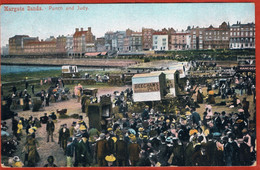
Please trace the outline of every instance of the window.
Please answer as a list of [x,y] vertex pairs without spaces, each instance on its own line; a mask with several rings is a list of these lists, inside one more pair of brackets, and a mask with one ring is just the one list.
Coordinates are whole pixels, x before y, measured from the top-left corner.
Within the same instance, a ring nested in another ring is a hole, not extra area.
[[196,35],[193,35],[193,38],[196,38]]
[[253,36],[253,32],[250,32],[250,36]]
[[216,31],[214,31],[214,35],[216,35]]
[[236,32],[234,32],[234,36],[236,36]]
[[248,32],[245,32],[245,36],[248,36]]
[[166,41],[166,38],[163,38],[162,41]]
[[202,31],[199,31],[199,34],[202,34]]
[[241,32],[241,36],[245,35],[244,34],[244,32]]
[[240,33],[241,32],[237,32],[238,37]]
[[208,35],[208,32],[206,32],[206,35]]

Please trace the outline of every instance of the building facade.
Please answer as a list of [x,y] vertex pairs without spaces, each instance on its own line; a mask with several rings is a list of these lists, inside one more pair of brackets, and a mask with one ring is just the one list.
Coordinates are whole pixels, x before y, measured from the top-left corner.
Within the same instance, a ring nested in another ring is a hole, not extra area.
[[131,37],[125,37],[124,40],[124,44],[123,51],[126,52],[130,52],[131,51],[130,38]]
[[74,54],[80,56],[84,55],[85,52],[90,52],[95,51],[95,44],[94,37],[91,31],[91,26],[90,28],[89,26],[87,31],[82,30],[84,29],[82,27],[79,31],[79,28],[76,28],[73,37],[73,46]]
[[115,31],[112,41],[112,50],[114,51],[118,51],[120,52],[124,50],[124,39],[126,36],[126,31],[117,31],[116,33]]
[[197,28],[192,28],[190,32],[191,43],[190,47],[192,47],[189,49],[196,50],[202,50],[203,48],[203,34],[205,29],[203,28],[195,27]]
[[209,27],[204,29],[204,33],[203,38],[204,36],[203,43],[203,49],[228,49],[229,47],[229,42],[230,32],[228,24],[225,22],[223,22],[218,28],[214,28],[212,25]]
[[105,42],[105,38],[103,37],[99,37],[101,38],[97,38],[95,42],[96,51],[98,52],[102,52],[106,51]]
[[230,28],[230,39],[229,48],[232,49],[240,49],[251,48],[255,48],[255,25],[254,23],[242,24],[240,23],[242,22],[237,22],[237,24],[233,24]]
[[23,38],[26,38],[30,36],[26,35],[16,35],[13,37],[9,38],[9,55],[22,55],[23,53]]
[[67,56],[73,56],[73,35],[67,35],[66,38],[66,48],[65,46],[66,50]]
[[142,32],[133,32],[131,35],[130,39],[131,47],[130,51],[142,51]]
[[153,36],[154,30],[150,28],[142,28],[142,44],[143,50],[152,50],[153,48]]
[[187,41],[188,41],[190,40],[186,37],[189,36],[190,36],[190,34],[185,32],[177,32],[172,34],[171,35],[169,41],[169,50],[184,50],[188,49],[189,46]]
[[66,43],[67,39],[66,36],[62,35],[63,36],[58,36],[57,39],[56,50],[57,54],[66,54],[66,49],[67,41]]
[[165,32],[154,32],[153,37],[153,50],[158,51],[168,50],[168,34]]
[[9,45],[7,44],[6,46],[2,46],[1,51],[1,55],[5,56],[8,55],[9,55]]
[[111,32],[106,32],[105,35],[105,47],[106,51],[111,51],[112,49],[112,41],[114,34],[114,32],[109,31]]

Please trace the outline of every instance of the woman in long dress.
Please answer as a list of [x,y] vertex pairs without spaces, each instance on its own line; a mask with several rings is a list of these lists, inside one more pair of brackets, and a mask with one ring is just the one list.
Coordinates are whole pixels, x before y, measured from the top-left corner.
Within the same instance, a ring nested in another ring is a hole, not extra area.
[[37,162],[39,162],[40,158],[40,157],[37,151],[37,146],[39,145],[37,140],[36,140],[34,131],[31,127],[29,130],[29,133],[26,139],[25,148],[25,152],[26,156],[25,157],[25,161],[27,161],[27,167],[35,167]]
[[201,88],[198,90],[197,97],[197,103],[202,104],[203,102],[203,96]]

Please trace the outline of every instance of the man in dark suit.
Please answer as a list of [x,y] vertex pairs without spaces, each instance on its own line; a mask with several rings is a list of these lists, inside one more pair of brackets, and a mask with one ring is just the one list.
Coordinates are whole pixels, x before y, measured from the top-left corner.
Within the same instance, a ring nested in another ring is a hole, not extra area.
[[100,139],[97,141],[96,146],[96,152],[98,164],[98,166],[106,166],[106,162],[105,157],[107,156],[108,152],[108,144],[104,133],[101,133],[100,135]]
[[211,166],[216,166],[215,163],[215,155],[216,151],[217,147],[216,149],[216,144],[214,140],[213,141],[213,136],[214,135],[210,134],[207,136],[208,140],[207,143],[205,145],[205,151],[207,156],[208,154],[208,159],[210,167]]
[[67,129],[67,124],[63,124],[63,125],[59,132],[59,143],[60,143],[62,148],[63,148],[65,155],[66,153],[67,142],[70,136],[70,132],[68,128]]
[[47,142],[49,142],[49,136],[51,136],[51,141],[54,142],[53,138],[53,134],[55,127],[55,126],[51,118],[49,118],[47,124],[46,124],[47,138]]
[[149,106],[145,106],[145,109],[142,114],[142,119],[143,121],[149,119]]
[[196,123],[199,127],[200,125],[201,118],[199,114],[197,113],[195,108],[192,108],[192,115],[191,116],[193,123]]
[[78,148],[79,153],[78,154],[79,158],[78,158],[80,165],[84,167],[88,165],[89,166],[91,165],[92,161],[92,157],[90,149],[89,143],[87,139],[87,136],[85,135],[83,135],[81,140],[79,141]]
[[128,149],[129,157],[129,161],[131,166],[136,166],[138,161],[139,161],[139,154],[141,150],[141,148],[139,144],[137,144],[136,139],[136,137],[135,136],[131,138],[131,142],[133,142],[129,144]]
[[221,130],[222,125],[221,120],[221,119],[218,112],[215,112],[213,118],[213,123],[214,125],[218,130],[219,133]]
[[116,152],[117,167],[118,166],[124,166],[126,165],[127,151],[127,143],[123,140],[123,136],[121,134],[119,137],[119,140],[117,140],[115,148]]

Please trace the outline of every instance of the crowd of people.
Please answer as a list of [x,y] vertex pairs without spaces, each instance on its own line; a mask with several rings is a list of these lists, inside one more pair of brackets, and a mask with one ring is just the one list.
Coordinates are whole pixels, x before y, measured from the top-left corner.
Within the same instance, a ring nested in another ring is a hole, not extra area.
[[[219,86],[219,94],[214,94],[212,87],[208,88],[208,94],[211,98],[204,100],[203,93],[201,87],[197,92],[197,104],[205,105],[204,113],[198,113],[193,100],[187,103],[186,107],[175,106],[175,113],[170,113],[166,114],[155,110],[148,105],[139,113],[129,113],[128,108],[129,100],[133,94],[133,90],[129,90],[118,94],[115,102],[115,106],[119,106],[119,112],[123,115],[122,117],[114,115],[106,120],[101,129],[94,127],[88,127],[82,116],[76,121],[71,122],[71,125],[61,124],[58,133],[58,144],[66,157],[66,167],[110,166],[218,166],[251,166],[256,160],[256,131],[254,127],[250,126],[250,122],[249,118],[254,114],[249,111],[249,101],[247,101],[247,96],[255,95],[255,79],[254,75],[244,75],[236,74],[233,80],[228,81]],[[11,161],[11,166],[16,167],[35,167],[40,159],[40,155],[37,150],[38,143],[37,138],[37,129],[42,127],[44,123],[46,127],[46,142],[54,142],[54,134],[57,118],[54,112],[48,116],[46,114],[39,119],[31,117],[27,120],[14,115],[12,119],[12,130],[15,137],[20,141],[22,129],[25,129],[26,135],[26,140],[23,151],[25,159],[22,162],[19,157],[14,157]],[[216,101],[212,102],[215,96],[220,96],[221,99],[230,98],[234,99],[232,106],[238,111],[229,113],[223,110],[213,109],[212,105]],[[74,90],[78,102],[85,99],[82,98],[82,87],[79,83]],[[54,156],[50,155],[47,160],[45,167],[56,167]],[[234,89],[240,89],[241,94],[236,94],[231,85],[233,81],[235,85]],[[239,103],[237,95],[241,95],[245,94],[243,101]],[[3,123],[2,130],[6,127]],[[24,95],[28,93],[24,90]],[[82,107],[82,112],[86,109]]]

